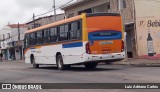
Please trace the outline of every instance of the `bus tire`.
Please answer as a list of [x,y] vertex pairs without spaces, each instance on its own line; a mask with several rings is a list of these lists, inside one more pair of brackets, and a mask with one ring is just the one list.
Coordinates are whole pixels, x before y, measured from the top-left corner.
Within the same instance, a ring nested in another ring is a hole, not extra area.
[[33,65],[33,68],[36,68],[34,69],[39,68],[39,64],[36,64],[34,56],[33,58],[32,56],[31,61]]
[[89,63],[86,63],[84,64],[86,69],[95,69],[97,67],[98,63],[99,62],[93,62]]
[[64,71],[64,67],[65,68],[63,63],[63,59],[61,55],[58,55],[57,58],[57,65],[58,69],[62,71],[63,69]]

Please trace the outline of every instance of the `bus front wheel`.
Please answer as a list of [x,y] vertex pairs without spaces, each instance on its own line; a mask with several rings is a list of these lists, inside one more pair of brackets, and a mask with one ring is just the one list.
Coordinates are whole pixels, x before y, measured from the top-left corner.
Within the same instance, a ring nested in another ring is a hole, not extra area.
[[89,62],[91,63],[86,63],[84,64],[86,69],[95,69],[97,67],[98,63],[99,62],[91,62],[93,63]]

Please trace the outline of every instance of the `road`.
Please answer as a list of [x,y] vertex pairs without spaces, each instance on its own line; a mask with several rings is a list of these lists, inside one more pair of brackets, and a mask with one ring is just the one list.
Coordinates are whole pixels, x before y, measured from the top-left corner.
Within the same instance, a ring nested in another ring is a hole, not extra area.
[[[118,65],[108,65],[100,64],[96,70],[87,70],[83,67],[85,66],[73,66],[70,70],[60,71],[58,70],[56,66],[40,66],[40,68],[38,69],[33,69],[31,64],[25,64],[25,63],[21,61],[21,62],[16,61],[12,61],[10,62],[0,62],[0,82],[7,83],[147,83],[160,83],[160,77],[159,79],[160,73],[160,67],[140,67],[136,66]],[[141,90],[112,90],[112,92],[122,92],[120,91],[127,92],[137,92]],[[53,90],[56,92],[75,92],[75,91],[67,90]],[[108,90],[89,90],[88,91],[96,92],[98,91],[105,92]],[[76,91],[81,92],[86,92],[86,90],[76,90]],[[146,92],[150,92],[152,90],[143,90]],[[160,92],[157,90],[153,90],[153,92]],[[45,90],[46,92],[50,92],[50,90]],[[31,90],[37,92],[39,91]],[[3,91],[6,92],[8,91]]]

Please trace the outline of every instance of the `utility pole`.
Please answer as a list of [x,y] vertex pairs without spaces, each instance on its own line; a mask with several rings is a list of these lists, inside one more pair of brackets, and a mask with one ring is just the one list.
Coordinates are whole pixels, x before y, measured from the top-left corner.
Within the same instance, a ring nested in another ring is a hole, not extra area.
[[33,28],[35,28],[35,14],[33,12]]
[[126,34],[125,27],[125,22],[123,10],[124,10],[124,0],[118,0],[119,7],[119,11],[122,17],[123,26],[124,34],[123,33],[124,37],[124,44],[125,56],[126,56],[125,61],[128,61],[127,49],[126,38],[127,32]]
[[56,4],[55,0],[53,0],[53,4],[54,12],[54,17],[55,23],[57,21],[56,18],[56,6],[55,2]]
[[18,22],[18,47],[19,51],[20,59],[22,59],[21,50],[21,46],[20,39],[21,41],[20,36],[20,26]]
[[20,42],[20,26],[18,22],[18,42]]
[[135,9],[136,11],[135,6],[135,1],[133,0],[132,1],[133,14],[134,26],[134,32],[135,42],[134,46],[135,44],[135,51],[136,49],[135,54],[137,58],[138,56],[138,52],[137,54],[138,49],[138,45],[137,38],[138,40],[137,36],[136,25],[137,20],[136,22],[136,13]]

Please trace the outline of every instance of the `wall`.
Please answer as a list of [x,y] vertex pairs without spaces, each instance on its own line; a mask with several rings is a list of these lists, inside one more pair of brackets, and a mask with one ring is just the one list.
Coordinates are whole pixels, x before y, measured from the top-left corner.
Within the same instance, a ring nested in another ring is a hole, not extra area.
[[[11,47],[7,44],[10,42],[11,42],[11,40],[8,36],[8,33],[11,34],[11,28],[8,26],[4,26],[0,31],[0,41],[1,39],[0,43],[1,47],[0,45],[1,49],[2,54],[3,52],[3,59],[4,59],[8,60],[9,58],[9,50],[7,48]],[[4,40],[3,38],[3,33],[5,36]]]
[[[126,2],[126,8],[124,8],[122,13],[123,13],[123,16],[124,16],[124,21],[125,21],[125,23],[133,23],[134,22],[134,0],[124,0]],[[113,0],[114,1],[114,0]],[[115,1],[116,1],[116,0]]]
[[[99,12],[99,11],[102,12],[116,13],[120,13],[118,7],[119,9],[118,4],[118,0],[84,0],[82,1],[86,1],[85,2],[78,4],[75,5],[71,7],[68,7],[64,8],[65,13],[67,17],[71,14],[75,13],[74,14],[74,16],[78,15],[78,12],[89,8],[93,8],[94,10],[94,13]],[[124,15],[125,23],[129,23],[134,21],[133,14],[134,16],[133,7],[133,0],[125,0],[126,4],[126,7],[123,11]],[[106,9],[108,8],[102,5],[105,4],[106,3],[110,3],[110,9]],[[100,8],[100,7],[96,9],[94,9],[95,6],[95,8],[100,5],[101,5],[103,6]],[[103,11],[101,10],[100,9],[103,9]]]
[[[35,20],[35,24],[40,24],[40,26],[41,26],[55,22],[55,20],[54,16],[49,16],[45,17]],[[57,14],[56,18],[57,20],[58,21],[63,20],[65,16],[63,15],[65,14]],[[26,23],[28,28],[28,29],[32,29],[34,24],[34,22],[32,21],[28,23]]]
[[138,55],[140,58],[155,59],[160,59],[160,12],[156,12],[159,11],[160,2],[158,2],[154,0],[135,0],[136,17],[136,22],[137,44]]
[[136,16],[139,17],[154,16],[160,16],[160,12],[156,12],[159,11],[160,7],[160,2],[157,1],[159,0],[134,0],[135,4],[136,12]]
[[[12,28],[11,31],[11,37],[12,41],[18,41],[18,28]],[[20,40],[23,40],[24,38],[24,34],[27,29],[28,28],[20,28]]]
[[116,12],[118,7],[117,4],[117,2],[113,2],[117,0],[112,1],[114,0],[84,0],[86,1],[80,4],[78,4],[72,7],[67,8],[63,9],[65,10],[66,17],[67,16],[70,14],[74,13],[74,16],[78,15],[78,12],[89,8],[95,7],[102,4],[110,2],[112,11],[109,12]]
[[[7,26],[4,26],[0,31],[0,35],[1,45],[1,49],[7,49],[5,48],[10,47],[8,46],[10,45],[6,44],[12,40],[10,38],[9,40],[8,33],[11,34],[11,28]],[[3,33],[5,37],[3,40]]]

